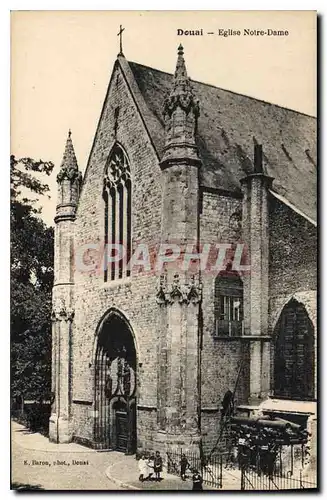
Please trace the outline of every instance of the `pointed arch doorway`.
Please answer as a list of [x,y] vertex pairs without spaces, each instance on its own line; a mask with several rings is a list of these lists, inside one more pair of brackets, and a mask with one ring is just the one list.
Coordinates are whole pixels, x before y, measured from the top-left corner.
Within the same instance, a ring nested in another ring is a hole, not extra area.
[[314,396],[314,327],[312,322],[309,317],[304,305],[292,298],[284,307],[279,318],[274,331],[275,345],[274,372],[274,395],[277,397],[300,400],[311,400]]
[[94,430],[94,438],[97,449],[111,449],[131,454],[136,452],[136,351],[133,334],[130,326],[125,317],[117,311],[110,311],[101,323],[98,334],[95,358],[95,402],[96,416]]

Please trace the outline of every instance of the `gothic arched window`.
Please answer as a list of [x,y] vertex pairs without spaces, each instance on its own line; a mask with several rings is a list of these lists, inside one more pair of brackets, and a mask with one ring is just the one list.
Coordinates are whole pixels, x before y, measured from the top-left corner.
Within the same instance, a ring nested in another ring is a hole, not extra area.
[[228,271],[218,275],[215,280],[215,294],[214,301],[216,330],[215,335],[218,336],[240,336],[243,332],[243,283],[238,274],[234,271]]
[[[105,213],[104,217],[105,233],[105,247],[104,272],[104,280],[108,281],[122,278],[130,275],[130,271],[127,267],[131,254],[131,180],[129,163],[126,153],[117,143],[113,148],[107,162],[104,179],[104,187],[103,196],[105,204]],[[111,262],[107,257],[113,257],[119,253],[119,260]]]

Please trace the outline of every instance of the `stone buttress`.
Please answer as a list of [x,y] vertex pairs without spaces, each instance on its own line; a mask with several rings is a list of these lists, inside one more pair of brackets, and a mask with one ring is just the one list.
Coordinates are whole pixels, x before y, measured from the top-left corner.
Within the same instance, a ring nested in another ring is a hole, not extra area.
[[55,242],[53,299],[52,320],[52,395],[54,399],[52,406],[49,427],[49,433],[50,441],[58,443],[66,443],[72,441],[71,408],[71,392],[72,334],[74,314],[74,299],[73,295],[74,279],[74,225],[82,178],[81,173],[78,168],[77,162],[71,138],[71,132],[69,131],[62,163],[57,177],[58,191],[58,203],[56,208],[55,225]]
[[250,259],[250,273],[244,274],[244,334],[243,339],[248,341],[249,359],[250,364],[249,371],[250,376],[249,385],[249,404],[256,406],[268,396],[270,388],[270,337],[268,331],[268,305],[269,293],[268,284],[269,262],[269,227],[268,198],[273,179],[264,173],[262,162],[262,145],[256,145],[254,151],[254,172],[241,179],[241,183],[243,194],[243,238],[247,246]]
[[181,255],[178,261],[166,262],[162,269],[157,292],[158,312],[160,319],[158,351],[158,446],[162,449],[180,448],[192,450],[198,449],[200,441],[200,365],[199,324],[201,297],[201,288],[199,272],[188,269],[187,253],[197,253],[199,241],[199,168],[201,164],[195,142],[199,107],[194,95],[190,80],[187,75],[182,46],[179,46],[177,64],[171,91],[164,104],[165,130],[165,146],[163,158],[160,164],[163,178],[163,186],[161,240],[161,250],[162,254],[172,248]]

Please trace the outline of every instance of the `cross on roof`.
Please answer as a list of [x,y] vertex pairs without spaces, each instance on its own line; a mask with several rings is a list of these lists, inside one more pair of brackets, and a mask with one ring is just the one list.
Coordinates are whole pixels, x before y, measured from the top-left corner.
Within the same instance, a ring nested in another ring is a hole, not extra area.
[[120,50],[119,54],[121,55],[123,54],[122,45],[122,34],[125,29],[124,27],[123,29],[121,24],[120,26],[120,30],[118,34],[116,35],[120,37]]

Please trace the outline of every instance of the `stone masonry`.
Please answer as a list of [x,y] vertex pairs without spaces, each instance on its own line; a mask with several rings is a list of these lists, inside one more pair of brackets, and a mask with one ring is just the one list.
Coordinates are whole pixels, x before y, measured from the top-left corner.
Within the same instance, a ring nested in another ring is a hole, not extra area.
[[[201,155],[199,125],[201,106],[187,73],[183,49],[179,47],[175,74],[171,79],[170,90],[162,101],[162,116],[158,118],[148,101],[148,92],[161,91],[159,85],[147,90],[144,82],[137,81],[131,65],[121,53],[115,62],[85,174],[82,180],[69,133],[58,181],[58,202],[55,220],[55,281],[53,291],[53,328],[52,389],[55,397],[50,420],[50,440],[59,443],[74,441],[95,447],[95,430],[100,418],[95,399],[98,364],[97,349],[102,330],[109,313],[123,317],[134,343],[136,355],[136,450],[148,450],[174,448],[211,450],[219,433],[221,402],[227,389],[234,392],[236,406],[256,408],[274,393],[274,329],[285,305],[292,297],[305,306],[309,320],[313,323],[316,338],[316,227],[313,221],[274,190],[274,178],[265,171],[265,145],[255,144],[252,167],[239,176],[237,189],[210,187],[202,182],[208,155]],[[159,269],[148,269],[141,265],[134,266],[130,274],[119,279],[104,281],[103,265],[105,227],[103,185],[107,162],[116,144],[124,151],[129,162],[132,190],[131,224],[132,230],[132,254],[140,244],[150,250],[151,260],[160,245],[182,244],[182,258],[188,245],[196,255],[205,243],[229,245],[224,263],[230,262],[239,243],[243,244],[251,272],[239,272],[243,288],[243,308],[242,331],[237,335],[218,336],[216,328],[218,304],[215,297],[215,282],[219,273],[196,267],[181,268],[173,261]],[[122,395],[116,400],[103,400],[111,413],[117,401],[126,404]],[[232,147],[226,138],[224,148]],[[149,78],[155,78],[148,67]]]

